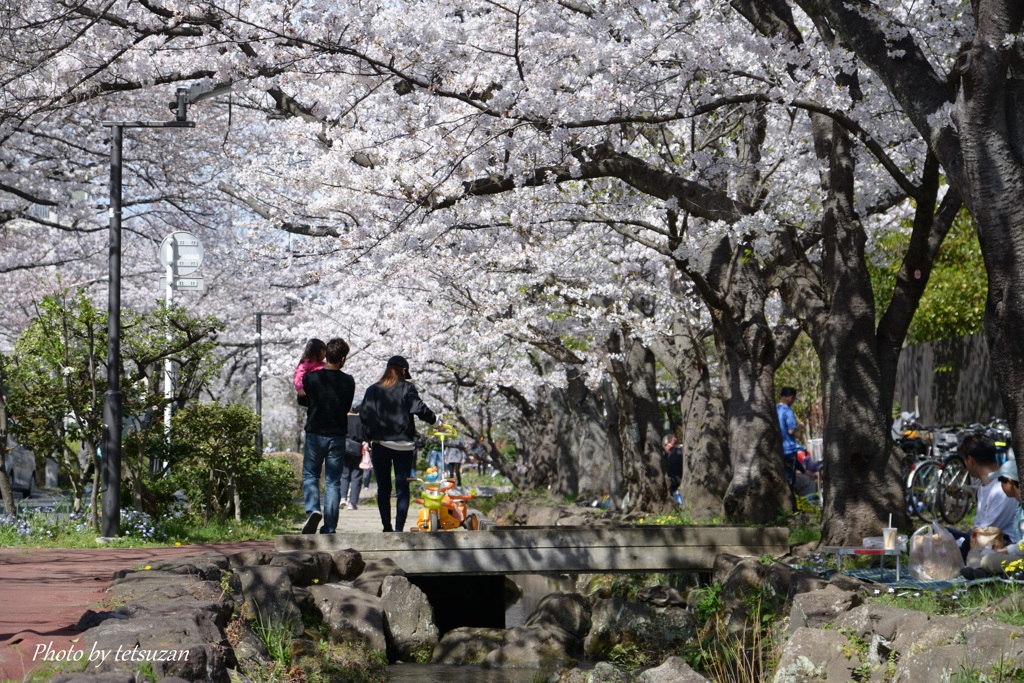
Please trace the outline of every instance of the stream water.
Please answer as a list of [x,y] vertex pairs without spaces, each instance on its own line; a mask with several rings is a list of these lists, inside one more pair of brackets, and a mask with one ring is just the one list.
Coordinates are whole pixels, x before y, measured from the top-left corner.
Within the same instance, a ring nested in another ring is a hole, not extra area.
[[[413,664],[397,664],[389,667],[392,683],[533,683],[543,679],[548,672],[535,669],[485,669],[473,666],[424,665]],[[574,590],[575,583],[572,577],[547,575],[518,575],[511,577],[519,586],[523,593],[522,597],[507,609],[505,615],[505,627],[510,628],[523,624],[543,597],[554,592],[568,592]]]

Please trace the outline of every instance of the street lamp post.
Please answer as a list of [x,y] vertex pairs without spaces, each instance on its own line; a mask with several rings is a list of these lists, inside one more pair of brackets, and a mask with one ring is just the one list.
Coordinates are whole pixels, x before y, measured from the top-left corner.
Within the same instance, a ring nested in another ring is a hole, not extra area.
[[102,538],[112,538],[120,535],[120,503],[122,416],[122,397],[120,389],[120,317],[121,261],[122,177],[123,134],[125,128],[193,128],[195,123],[187,120],[187,109],[190,104],[228,92],[232,86],[225,84],[211,86],[198,84],[188,88],[179,88],[170,109],[176,114],[174,121],[105,121],[101,125],[111,128],[110,187],[108,259],[109,276],[108,289],[108,345],[106,386],[103,411],[105,425],[102,449]]
[[120,535],[120,498],[122,419],[122,398],[120,388],[120,335],[122,168],[123,134],[124,128],[194,128],[194,122],[182,120],[164,122],[137,121],[103,122],[103,126],[111,128],[110,187],[108,258],[109,277],[108,288],[108,343],[106,385],[103,410],[105,427],[102,451],[103,480],[102,517],[102,537],[111,538]]
[[262,316],[282,316],[290,314],[290,310],[284,311],[258,311],[255,313],[256,319],[256,343],[257,357],[256,380],[255,390],[256,392],[256,410],[259,422],[256,438],[257,453],[262,455],[263,449],[262,399]]

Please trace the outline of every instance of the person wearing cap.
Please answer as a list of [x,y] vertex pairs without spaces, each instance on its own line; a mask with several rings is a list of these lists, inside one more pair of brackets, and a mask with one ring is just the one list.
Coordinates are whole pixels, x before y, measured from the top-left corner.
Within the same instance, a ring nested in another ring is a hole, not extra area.
[[[360,417],[363,427],[363,438],[370,442],[374,476],[377,481],[377,502],[384,532],[403,531],[410,501],[410,481],[416,457],[415,445],[416,435],[414,415],[431,424],[438,422],[435,413],[424,404],[411,380],[408,361],[403,356],[393,356],[388,360],[384,374],[379,381],[367,388],[361,403]],[[394,472],[396,497],[395,525],[391,521],[392,468]]]
[[1017,506],[1012,531],[1009,535],[1011,542],[1004,548],[995,550],[982,556],[979,567],[975,568],[966,567],[960,571],[964,577],[970,580],[985,578],[993,574],[997,574],[1004,571],[1007,564],[1024,556],[1024,509],[1021,505],[1018,469],[1015,459],[1009,459],[1002,465],[993,478],[998,481],[1005,495],[1017,502]]
[[[1021,494],[1019,486],[1019,477],[1016,459],[1008,459],[1001,467],[997,474],[997,478],[1005,495],[1018,502],[1013,526],[1009,535],[1014,546],[1021,546],[1024,539],[1024,509],[1021,505]],[[1016,554],[1024,554],[1024,548],[1020,548],[1022,552]]]

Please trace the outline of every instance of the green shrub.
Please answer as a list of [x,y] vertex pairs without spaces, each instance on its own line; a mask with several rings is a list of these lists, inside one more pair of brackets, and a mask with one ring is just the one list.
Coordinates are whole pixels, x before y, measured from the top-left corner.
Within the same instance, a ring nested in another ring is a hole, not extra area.
[[254,470],[238,478],[243,513],[247,516],[256,513],[264,517],[282,517],[290,514],[290,509],[300,492],[300,481],[290,463],[284,457],[264,456]]
[[256,474],[262,459],[255,446],[255,437],[260,419],[250,407],[237,404],[225,405],[215,402],[190,404],[173,417],[171,434],[175,452],[181,454],[172,477],[186,494],[192,514],[201,515],[204,521],[214,518],[224,522],[232,510],[236,520],[249,513],[236,502],[243,500],[242,489],[243,481],[260,482],[260,477]]

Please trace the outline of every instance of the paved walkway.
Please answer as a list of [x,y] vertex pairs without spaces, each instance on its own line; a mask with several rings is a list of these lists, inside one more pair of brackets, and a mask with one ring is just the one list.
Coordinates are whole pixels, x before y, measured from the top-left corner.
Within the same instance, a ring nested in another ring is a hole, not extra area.
[[[140,568],[156,560],[189,555],[215,550],[228,554],[248,549],[273,550],[274,541],[245,542],[163,547],[63,549],[41,548],[0,548],[0,681],[21,681],[34,667],[42,664],[41,656],[33,661],[38,646],[50,644],[54,650],[67,650],[81,634],[73,627],[88,609],[98,609],[104,600],[114,572],[123,569]],[[339,518],[339,530],[351,532],[374,532],[382,530],[376,504],[359,505],[359,510],[341,510]]]
[[246,549],[273,549],[273,541],[127,549],[123,548],[56,549],[44,548],[0,548],[0,676],[0,680],[22,680],[29,671],[43,662],[32,660],[38,646],[50,644],[54,650],[67,650],[81,634],[73,628],[87,609],[100,607],[115,571],[142,566],[156,560],[216,550],[228,554]]

